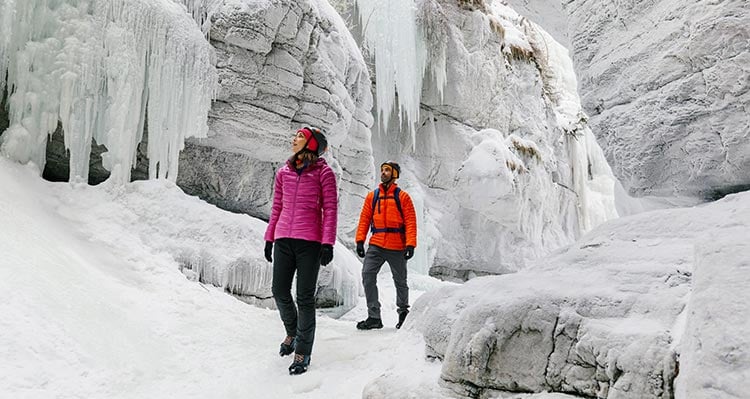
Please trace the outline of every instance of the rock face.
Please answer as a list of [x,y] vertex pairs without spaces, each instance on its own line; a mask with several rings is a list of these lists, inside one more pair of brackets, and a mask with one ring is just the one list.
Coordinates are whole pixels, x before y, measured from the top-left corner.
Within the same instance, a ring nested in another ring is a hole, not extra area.
[[711,199],[727,193],[750,188],[750,111],[750,8],[744,0],[710,2],[670,0],[622,3],[592,0],[579,0],[566,3],[583,104],[590,117],[590,123],[616,175],[630,193],[636,195],[687,195]]
[[[360,52],[341,19],[325,1],[275,1],[262,2],[225,2],[213,13],[210,35],[216,54],[221,86],[209,115],[209,138],[187,140],[185,149],[180,154],[178,184],[183,191],[227,210],[267,220],[270,209],[275,171],[290,155],[291,139],[295,129],[304,126],[320,126],[327,134],[330,149],[325,156],[336,172],[339,186],[339,237],[351,239],[366,190],[361,181],[372,181],[373,165],[370,141],[372,95],[369,74]],[[273,301],[270,291],[270,265],[265,260],[243,254],[230,257],[209,245],[196,246],[186,242],[168,250],[189,278],[222,287],[246,302],[272,307]],[[356,271],[359,263],[337,245],[335,262],[321,270],[318,306],[349,310],[357,300],[359,281]],[[45,177],[51,180],[67,180],[69,158],[62,141],[62,132],[59,128],[48,142]],[[261,237],[264,228],[255,228],[234,235],[236,248],[262,254],[262,246],[247,237]],[[89,181],[96,184],[106,179],[110,173],[101,166],[101,154],[106,148],[93,145]],[[148,144],[148,125],[138,153],[138,163],[131,176],[134,180],[148,177],[148,161],[144,150]],[[8,125],[5,107],[0,107],[0,129]]]
[[[611,221],[591,232],[566,251],[540,260],[522,272],[474,279],[464,284],[425,293],[414,304],[411,320],[425,338],[427,355],[442,359],[441,383],[462,395],[478,398],[490,391],[533,392],[553,391],[600,398],[673,398],[678,356],[683,397],[741,397],[748,368],[747,346],[745,293],[740,292],[747,282],[747,261],[740,256],[748,244],[732,237],[747,237],[750,195],[733,195],[710,206],[651,212]],[[376,383],[388,386],[392,381],[382,380]]]
[[[440,54],[444,54],[447,83],[442,89],[429,74],[423,81],[420,115],[414,136],[400,119],[393,116],[386,129],[376,123],[372,149],[378,162],[393,159],[400,162],[404,173],[398,183],[415,197],[420,215],[420,242],[415,260],[424,259],[431,275],[462,281],[476,276],[511,272],[524,268],[527,262],[573,241],[578,235],[615,214],[612,191],[614,181],[577,102],[572,65],[563,47],[541,30],[506,7],[495,8],[456,1],[419,1],[418,17],[423,30],[433,34],[427,38],[428,53],[434,58],[428,64],[439,65]],[[567,59],[570,69],[561,64]]]
[[[339,236],[345,240],[351,238],[366,189],[361,182],[373,180],[373,170],[370,136],[372,98],[369,75],[361,54],[340,17],[324,0],[294,1],[275,0],[264,2],[213,2],[219,5],[212,17],[210,38],[216,52],[220,87],[210,112],[208,138],[187,140],[185,148],[180,154],[178,185],[189,194],[197,196],[224,209],[266,219],[270,211],[274,172],[290,155],[291,136],[297,128],[308,125],[322,128],[327,134],[330,146],[326,158],[337,173],[340,190]],[[52,180],[67,180],[69,158],[58,131],[48,144],[45,177]],[[101,153],[105,148],[93,145],[89,183],[96,184],[109,177],[109,172],[101,167]],[[139,149],[138,166],[132,171],[134,180],[148,176],[148,161],[144,152],[149,135],[147,129]],[[0,114],[0,127],[8,124],[4,107]]]
[[[696,251],[696,262],[694,270],[693,288],[688,306],[689,312],[681,345],[680,370],[675,397],[702,399],[719,398],[739,399],[747,396],[747,382],[750,377],[750,326],[750,309],[746,305],[747,285],[750,280],[750,263],[745,255],[750,249],[747,239],[747,222],[735,221],[724,226],[724,235],[721,240],[706,240],[699,245]],[[728,197],[722,201],[747,201],[748,193]],[[747,213],[738,213],[747,221]]]
[[372,179],[373,166],[370,146],[371,106],[370,79],[360,52],[340,18],[326,2],[317,0],[289,1],[274,0],[244,4],[228,2],[213,15],[210,37],[217,54],[221,89],[209,115],[209,138],[190,141],[181,155],[178,183],[183,189],[225,209],[267,219],[270,210],[274,172],[290,155],[291,137],[296,129],[303,126],[321,127],[327,134],[330,146],[326,158],[337,173],[340,190],[339,237],[351,237],[365,191],[360,181]]

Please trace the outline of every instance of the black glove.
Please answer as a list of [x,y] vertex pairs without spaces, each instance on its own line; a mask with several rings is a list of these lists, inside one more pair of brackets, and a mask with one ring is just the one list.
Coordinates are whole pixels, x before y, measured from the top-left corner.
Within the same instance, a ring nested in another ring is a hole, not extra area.
[[407,261],[408,260],[413,257],[415,247],[413,246],[407,246],[405,251],[404,253],[404,257]]
[[272,262],[272,252],[273,242],[269,241],[266,241],[264,252],[265,253],[265,257],[268,262]]
[[332,261],[333,257],[333,249],[332,245],[328,244],[322,244],[320,252],[320,262],[323,266],[327,265]]
[[362,258],[365,256],[364,242],[357,242],[356,251],[357,255]]

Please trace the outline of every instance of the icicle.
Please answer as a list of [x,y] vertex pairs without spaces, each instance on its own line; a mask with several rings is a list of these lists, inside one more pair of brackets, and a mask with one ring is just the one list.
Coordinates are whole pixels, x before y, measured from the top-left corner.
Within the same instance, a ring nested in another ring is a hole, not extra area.
[[91,140],[107,146],[108,152],[103,155],[104,166],[112,171],[111,180],[129,182],[131,168],[135,165],[137,145],[142,138],[145,114],[148,110],[149,141],[148,152],[151,164],[151,176],[176,180],[178,155],[187,136],[205,137],[207,132],[207,113],[216,90],[217,74],[212,65],[212,49],[183,7],[169,0],[30,0],[26,1],[0,0],[2,31],[7,33],[0,43],[0,75],[7,71],[11,128],[3,135],[2,152],[21,162],[34,162],[42,169],[44,165],[46,139],[57,127],[58,120],[62,123],[66,148],[70,150],[71,181],[87,180]]
[[332,265],[333,271],[333,277],[332,288],[338,293],[342,300],[341,305],[345,311],[353,308],[357,305],[359,290],[359,280],[358,273],[353,269],[339,263],[334,262]]
[[202,32],[207,36],[211,27],[211,17],[223,2],[223,0],[172,0],[185,6],[188,12],[200,27]]
[[417,0],[416,19],[417,24],[420,28],[421,40],[425,43],[430,74],[435,82],[441,102],[444,97],[444,89],[447,82],[447,75],[446,54],[447,44],[450,39],[449,30],[452,25],[441,6],[434,0]]
[[273,274],[273,269],[270,263],[258,261],[250,258],[244,257],[234,261],[227,266],[225,280],[222,285],[226,289],[230,292],[236,294],[253,296],[263,298],[267,298],[271,296],[271,289]]
[[398,113],[401,123],[405,120],[409,127],[413,146],[415,142],[416,124],[418,120],[423,78],[425,73],[427,57],[426,45],[416,24],[414,0],[357,0],[361,24],[363,28],[365,45],[374,54],[376,75],[378,115],[381,128],[386,129],[398,95]]
[[577,81],[572,61],[566,48],[553,39],[549,34],[530,21],[524,20],[523,24],[524,32],[533,50],[542,75],[545,92],[552,102],[558,124],[565,133],[566,145],[568,149],[574,190],[578,197],[578,219],[581,232],[585,232],[609,219],[618,217],[614,200],[615,179],[609,166],[586,121],[577,91]]

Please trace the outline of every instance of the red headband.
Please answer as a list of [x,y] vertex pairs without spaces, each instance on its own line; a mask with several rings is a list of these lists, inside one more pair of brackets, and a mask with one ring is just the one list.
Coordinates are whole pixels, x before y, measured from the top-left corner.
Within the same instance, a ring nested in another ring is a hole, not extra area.
[[306,140],[306,144],[305,148],[309,149],[311,151],[316,152],[318,148],[318,143],[313,134],[311,130],[307,128],[303,128],[296,131],[299,133],[300,131],[304,135]]

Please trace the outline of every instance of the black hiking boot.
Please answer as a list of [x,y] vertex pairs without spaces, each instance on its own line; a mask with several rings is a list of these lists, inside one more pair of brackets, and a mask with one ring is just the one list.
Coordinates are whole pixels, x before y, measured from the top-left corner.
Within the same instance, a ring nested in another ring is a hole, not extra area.
[[399,317],[398,322],[395,327],[397,328],[395,329],[400,329],[404,322],[409,312],[408,310],[404,310],[399,312]]
[[377,318],[368,317],[367,319],[359,322],[356,324],[357,329],[363,330],[378,329],[383,328],[383,325],[381,319]]
[[303,355],[295,353],[293,363],[289,367],[289,371],[290,375],[296,375],[301,374],[306,372],[311,360],[310,355]]
[[296,337],[287,337],[284,342],[281,343],[279,353],[281,357],[286,356],[294,352],[296,345]]

